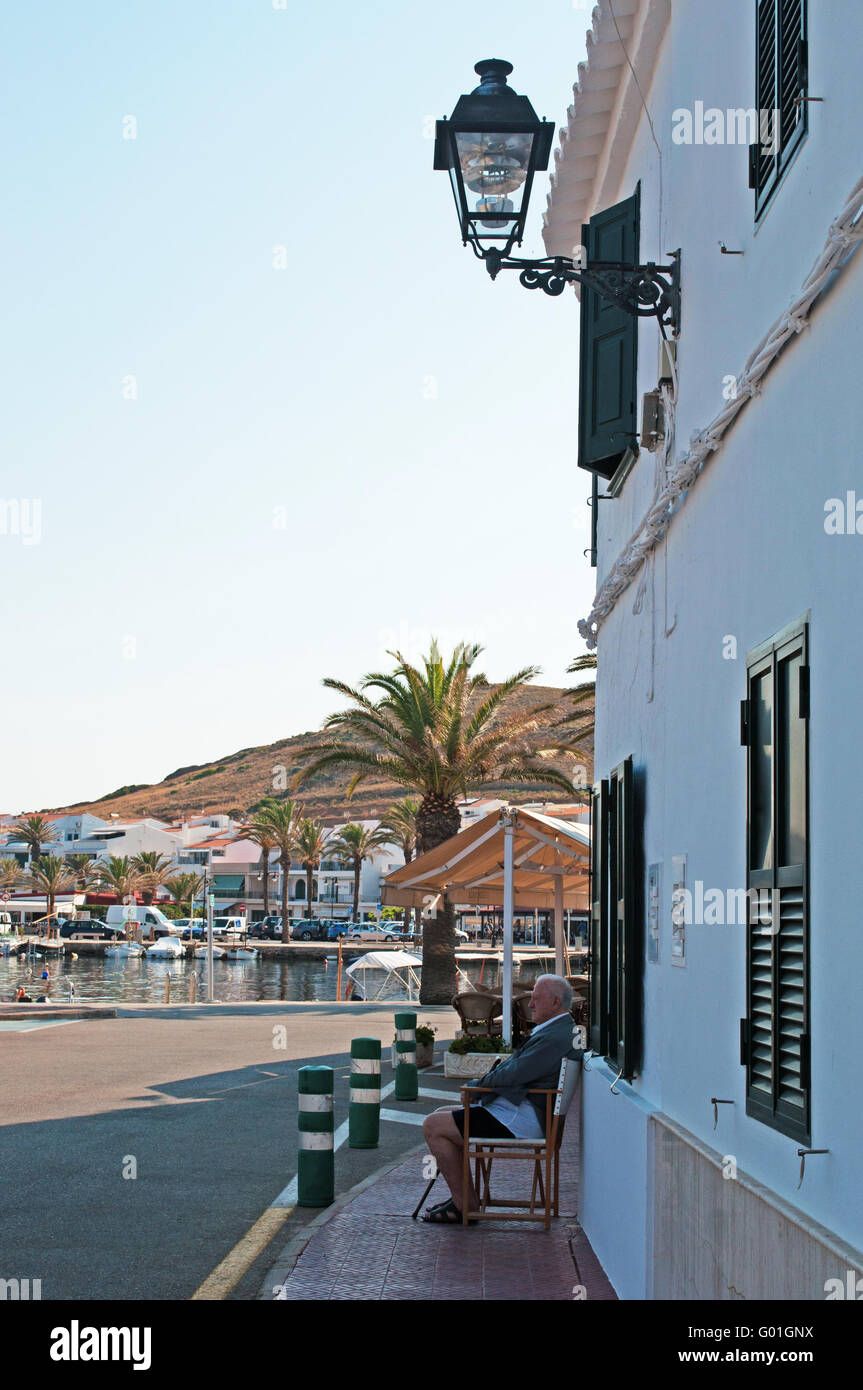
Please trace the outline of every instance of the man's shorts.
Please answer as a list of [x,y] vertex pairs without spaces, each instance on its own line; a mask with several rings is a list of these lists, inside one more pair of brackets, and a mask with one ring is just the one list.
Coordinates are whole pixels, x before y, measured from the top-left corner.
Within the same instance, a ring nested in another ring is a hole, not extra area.
[[[471,1138],[511,1138],[515,1137],[512,1132],[487,1109],[483,1106],[475,1104],[471,1106],[469,1133]],[[459,1108],[452,1112],[452,1117],[462,1136],[464,1135],[464,1108]]]

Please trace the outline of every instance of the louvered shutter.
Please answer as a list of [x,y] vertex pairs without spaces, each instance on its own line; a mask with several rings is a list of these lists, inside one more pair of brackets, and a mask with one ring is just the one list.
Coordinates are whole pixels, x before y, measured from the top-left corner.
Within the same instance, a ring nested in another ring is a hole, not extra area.
[[[808,69],[806,0],[756,0],[756,104],[759,115],[759,139],[750,149],[750,186],[754,188],[756,199],[756,217],[760,216],[807,127],[808,115],[805,99],[808,85]],[[777,110],[779,114],[775,125],[773,113]]]
[[633,774],[633,762],[630,756],[613,771],[610,781],[610,843],[609,864],[610,952],[615,966],[615,976],[610,989],[609,1026],[609,1055],[622,1070],[623,1076],[629,1080],[634,1074],[640,1051],[640,1014],[641,1008],[642,954],[636,900],[636,846]]
[[[579,414],[579,443],[578,466],[610,480],[629,446],[638,448],[636,414],[637,354],[637,319],[584,286],[581,293]],[[598,261],[637,265],[639,256],[639,194],[597,214],[581,230],[588,266]]]
[[609,784],[604,780],[593,787],[591,802],[590,878],[591,892],[589,1010],[591,1051],[604,1055],[607,1049],[608,937],[608,852],[609,820],[608,816]]
[[794,1138],[808,1140],[810,1125],[810,1059],[808,965],[808,686],[807,628],[805,624],[758,652],[748,664],[748,828],[747,1017],[743,1023],[743,1059],[747,1068],[747,1112]]

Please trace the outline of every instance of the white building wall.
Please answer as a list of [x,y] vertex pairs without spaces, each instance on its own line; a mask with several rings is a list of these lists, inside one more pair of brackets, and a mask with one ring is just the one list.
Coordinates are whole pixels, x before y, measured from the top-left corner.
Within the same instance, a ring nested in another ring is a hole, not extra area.
[[[861,1030],[858,987],[863,959],[858,901],[863,757],[856,732],[863,666],[863,537],[824,534],[825,501],[853,489],[863,499],[861,364],[863,360],[863,251],[858,253],[729,432],[670,527],[668,537],[604,623],[598,645],[596,768],[599,777],[630,753],[645,785],[644,863],[662,862],[661,960],[645,966],[644,1071],[615,1098],[600,1063],[585,1078],[585,1173],[582,1224],[620,1293],[648,1295],[650,1221],[639,1219],[641,1195],[650,1180],[643,1109],[659,1109],[788,1202],[856,1247],[863,1247],[863,1116],[857,1103]],[[662,156],[662,227],[657,150],[644,120],[609,206],[641,185],[641,260],[683,248],[683,296],[676,453],[722,409],[723,378],[735,373],[802,284],[833,220],[863,169],[859,133],[863,105],[855,56],[863,45],[863,5],[809,6],[810,92],[826,99],[809,107],[809,133],[756,231],[745,146],[673,146],[672,112],[697,101],[723,108],[753,104],[754,22],[750,0],[672,5],[671,26],[647,98]],[[811,1158],[799,1192],[797,1142],[746,1116],[737,1022],[745,1013],[745,929],[737,926],[690,926],[685,969],[669,965],[672,854],[687,854],[687,877],[721,889],[745,886],[745,750],[739,746],[739,701],[744,697],[746,652],[807,612],[811,614],[810,825],[810,959],[812,1059],[812,1147],[830,1149],[829,1155]],[[643,452],[618,501],[600,502],[598,583],[616,559],[653,497],[655,458]],[[639,341],[639,396],[656,385],[658,329],[647,320]],[[714,1133],[711,1095],[730,1099]],[[723,660],[723,639],[736,637],[737,660]],[[646,584],[640,615],[632,609],[641,582]],[[745,255],[721,256],[718,240]]]

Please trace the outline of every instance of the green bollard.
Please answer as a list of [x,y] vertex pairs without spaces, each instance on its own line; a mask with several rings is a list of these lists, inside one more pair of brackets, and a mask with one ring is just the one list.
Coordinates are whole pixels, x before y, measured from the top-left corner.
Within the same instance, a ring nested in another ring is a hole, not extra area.
[[397,1062],[395,1080],[395,1100],[416,1100],[418,1096],[418,1081],[416,1061],[416,1036],[417,1014],[412,1012],[395,1013],[396,1044]]
[[299,1144],[298,1163],[298,1206],[323,1207],[332,1203],[334,1198],[334,1161],[333,1068],[324,1066],[305,1066],[298,1070],[298,1111]]
[[349,1148],[373,1148],[378,1146],[380,1133],[381,1063],[381,1043],[379,1039],[367,1038],[356,1038],[351,1042],[351,1064],[349,1118]]

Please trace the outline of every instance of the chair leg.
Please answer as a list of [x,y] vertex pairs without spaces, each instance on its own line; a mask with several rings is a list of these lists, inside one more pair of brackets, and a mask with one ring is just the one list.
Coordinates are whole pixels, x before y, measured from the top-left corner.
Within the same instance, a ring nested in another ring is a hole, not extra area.
[[559,1149],[555,1151],[554,1162],[554,1202],[553,1209],[555,1218],[559,1217]]
[[547,1150],[546,1154],[545,1197],[545,1229],[550,1231],[552,1206],[552,1157],[551,1152]]

